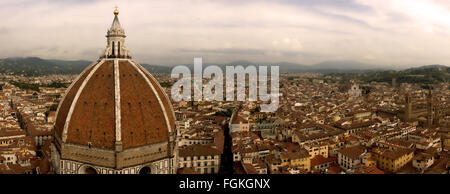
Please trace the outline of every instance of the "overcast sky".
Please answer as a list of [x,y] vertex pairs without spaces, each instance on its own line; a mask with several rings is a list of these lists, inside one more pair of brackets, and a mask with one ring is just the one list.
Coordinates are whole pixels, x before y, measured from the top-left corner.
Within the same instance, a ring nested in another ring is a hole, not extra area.
[[224,63],[240,60],[246,60],[254,62],[290,62],[308,65],[330,60],[352,60],[370,64],[389,65],[407,65],[450,64],[450,1],[446,0],[282,0],[275,1],[253,0],[158,0],[154,1],[138,0],[132,1],[44,0],[0,0],[0,58],[20,56],[35,56],[44,58],[96,60],[106,45],[106,32],[112,23],[114,6],[119,6],[119,19],[127,35],[126,44],[135,59],[141,63],[168,65],[192,63],[194,57],[203,57],[203,62]]

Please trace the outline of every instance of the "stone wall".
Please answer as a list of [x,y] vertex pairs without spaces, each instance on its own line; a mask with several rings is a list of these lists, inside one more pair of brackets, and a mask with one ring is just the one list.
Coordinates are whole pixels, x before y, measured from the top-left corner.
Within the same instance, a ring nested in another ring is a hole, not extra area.
[[130,167],[118,170],[116,169],[105,167],[86,164],[70,160],[61,160],[60,165],[61,169],[56,173],[63,174],[84,174],[86,168],[91,167],[99,174],[139,174],[140,170],[145,167],[150,167],[151,171],[151,174],[169,174],[173,173],[170,167],[171,159],[169,158],[164,159],[140,165]]

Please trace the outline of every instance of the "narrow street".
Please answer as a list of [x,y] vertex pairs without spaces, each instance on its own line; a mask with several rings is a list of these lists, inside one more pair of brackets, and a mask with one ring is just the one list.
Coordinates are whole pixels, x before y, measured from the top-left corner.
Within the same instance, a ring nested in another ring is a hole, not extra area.
[[221,157],[221,162],[219,174],[233,174],[233,155],[231,149],[231,137],[229,133],[229,128],[227,123],[223,128],[225,138],[224,139],[224,151]]

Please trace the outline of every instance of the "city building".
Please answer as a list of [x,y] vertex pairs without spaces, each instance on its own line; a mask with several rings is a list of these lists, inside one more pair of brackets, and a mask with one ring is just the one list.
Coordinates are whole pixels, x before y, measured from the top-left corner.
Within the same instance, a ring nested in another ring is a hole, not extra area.
[[216,146],[210,145],[202,145],[197,144],[193,145],[189,145],[179,149],[179,168],[190,168],[195,169],[195,171],[201,174],[216,174],[219,172],[221,153]]
[[353,170],[359,165],[362,163],[363,155],[368,152],[367,151],[364,147],[360,146],[356,146],[352,147],[344,148],[338,151],[338,163],[340,167],[348,171],[352,171]]

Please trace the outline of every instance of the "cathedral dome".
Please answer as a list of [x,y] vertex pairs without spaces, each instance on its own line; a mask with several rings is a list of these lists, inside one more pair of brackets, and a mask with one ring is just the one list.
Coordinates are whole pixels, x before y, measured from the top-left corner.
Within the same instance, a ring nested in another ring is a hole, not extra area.
[[60,137],[63,142],[84,145],[104,149],[114,149],[116,141],[122,141],[123,149],[155,143],[168,140],[168,134],[175,128],[174,116],[169,99],[156,80],[138,64],[129,59],[124,60],[118,59],[104,59],[89,66],[76,80],[69,88],[58,109],[55,127],[56,135]]
[[[167,95],[154,77],[127,55],[105,55],[85,69],[72,84],[66,92],[58,107],[54,129],[54,138],[55,149],[59,152],[58,160],[76,161],[82,164],[88,164],[97,169],[103,167],[111,169],[121,169],[138,165],[142,165],[162,159],[172,157],[174,140],[175,118],[171,103]],[[113,42],[121,42],[124,50],[124,39],[114,37]],[[114,44],[109,44],[109,39],[107,49],[120,49],[122,48],[111,48]],[[116,14],[114,22],[118,21]]]

